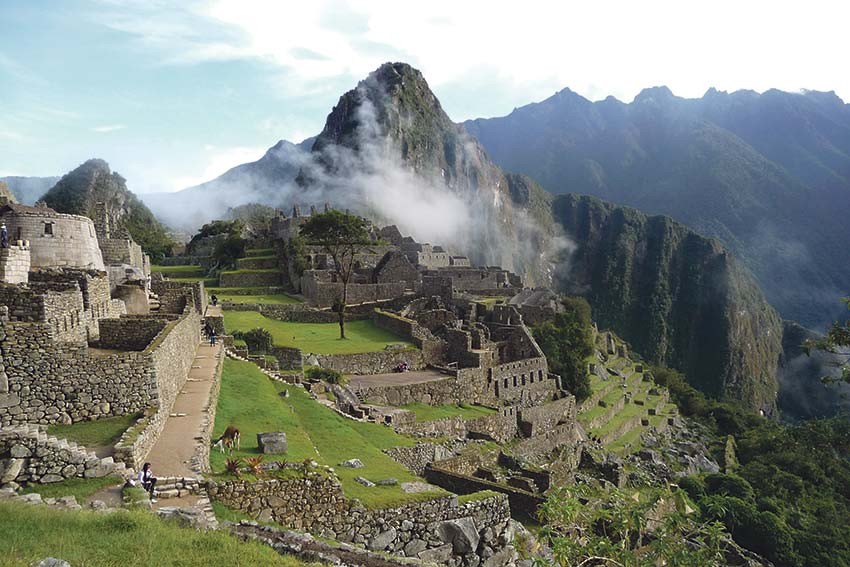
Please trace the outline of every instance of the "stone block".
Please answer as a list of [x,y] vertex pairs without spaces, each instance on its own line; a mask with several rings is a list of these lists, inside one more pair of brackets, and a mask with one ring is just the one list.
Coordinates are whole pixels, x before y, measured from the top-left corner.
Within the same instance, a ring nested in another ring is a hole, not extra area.
[[284,432],[267,432],[263,433],[257,433],[257,441],[260,451],[265,454],[279,454],[286,453],[288,446],[286,435]]
[[454,552],[458,554],[472,553],[477,549],[480,538],[474,522],[471,517],[464,517],[453,520],[443,521],[437,528],[437,532],[443,542],[451,544]]
[[380,551],[385,549],[393,543],[397,536],[397,531],[394,527],[390,529],[380,533],[369,542],[367,548],[373,551]]

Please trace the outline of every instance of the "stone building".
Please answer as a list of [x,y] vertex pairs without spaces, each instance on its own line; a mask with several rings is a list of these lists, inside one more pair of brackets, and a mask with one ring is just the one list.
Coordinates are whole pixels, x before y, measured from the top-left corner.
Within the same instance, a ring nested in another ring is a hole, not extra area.
[[58,213],[54,210],[45,206],[28,206],[16,204],[6,204],[0,208],[0,220],[6,224],[10,242],[29,242],[31,263],[32,268],[47,267],[68,267],[100,270],[104,270],[104,264],[93,221],[87,217]]
[[118,286],[128,281],[139,281],[146,282],[150,275],[150,259],[143,251],[140,245],[135,242],[127,229],[116,221],[115,217],[108,209],[105,203],[97,203],[94,221],[98,244],[113,290]]

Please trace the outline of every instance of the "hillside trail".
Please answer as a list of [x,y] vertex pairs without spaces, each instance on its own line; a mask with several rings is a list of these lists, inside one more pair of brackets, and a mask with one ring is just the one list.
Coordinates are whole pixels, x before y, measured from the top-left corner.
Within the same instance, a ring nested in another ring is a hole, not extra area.
[[[223,353],[221,342],[212,347],[206,342],[202,342],[197,348],[195,357],[185,384],[177,396],[161,435],[147,457],[155,476],[160,477],[183,477],[194,478],[199,475],[191,469],[191,461],[202,433],[205,414],[215,376],[217,364]],[[207,315],[213,315],[211,305]]]

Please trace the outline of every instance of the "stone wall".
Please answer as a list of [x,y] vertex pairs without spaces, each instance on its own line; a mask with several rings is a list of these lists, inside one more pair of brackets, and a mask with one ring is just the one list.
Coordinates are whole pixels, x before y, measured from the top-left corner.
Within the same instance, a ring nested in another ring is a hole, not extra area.
[[159,316],[125,316],[115,319],[103,319],[99,321],[101,336],[98,344],[98,348],[126,351],[144,351],[151,342],[165,327],[170,320],[166,315]]
[[521,489],[490,481],[469,475],[456,472],[441,467],[441,463],[434,463],[426,467],[425,478],[429,482],[458,494],[467,494],[487,490],[501,493],[506,495],[510,505],[510,510],[515,514],[520,514],[535,519],[537,510],[545,501],[545,497]]
[[279,271],[244,271],[221,272],[219,280],[221,287],[255,287],[278,286],[282,284],[282,273]]
[[365,353],[329,355],[314,355],[321,367],[333,369],[344,374],[368,375],[373,374],[391,373],[402,362],[407,362],[412,370],[422,370],[425,366],[422,351],[410,348],[404,348]]
[[91,353],[87,345],[65,344],[56,341],[53,327],[48,323],[0,322],[0,346],[6,379],[6,393],[0,392],[0,425],[26,423],[67,423],[140,412],[155,406],[170,407],[188,373],[198,342],[199,315],[188,309],[181,319],[169,323],[144,351],[103,355]]
[[92,220],[83,216],[60,214],[48,208],[27,207],[31,212],[8,212],[2,215],[2,219],[6,223],[10,241],[22,240],[30,242],[32,267],[77,267],[104,270],[104,264]]
[[523,439],[511,446],[510,454],[516,458],[534,463],[544,461],[556,450],[561,451],[562,457],[566,455],[565,449],[580,447],[580,428],[575,422],[561,424],[546,432],[531,438]]
[[124,472],[124,466],[115,464],[112,457],[100,458],[73,443],[50,436],[36,428],[24,426],[20,427],[0,429],[0,484],[11,482],[48,484],[72,478],[97,478],[112,474],[120,474]]
[[206,310],[207,300],[203,282],[180,282],[155,278],[151,282],[151,290],[159,297],[160,305],[160,311],[172,313],[182,313],[187,305],[191,305],[199,313],[203,314]]
[[[251,482],[241,481],[209,482],[207,489],[212,499],[253,516],[262,521],[274,521],[285,526],[345,542],[362,544],[372,551],[384,551],[444,564],[463,558],[473,562],[472,555],[490,555],[502,549],[505,543],[497,540],[508,527],[510,516],[509,500],[501,495],[487,497],[462,504],[453,495],[385,509],[367,509],[346,499],[336,480],[315,475],[308,478]],[[461,530],[468,538],[456,536]]]
[[[456,452],[454,447],[447,447],[446,445],[435,443],[418,443],[413,446],[403,446],[395,447],[385,450],[386,454],[404,466],[413,473],[418,476],[423,476],[426,467],[430,463],[447,459],[455,456]],[[461,443],[459,449],[466,445]]]
[[11,284],[27,283],[28,279],[28,275],[31,265],[30,251],[28,247],[23,245],[19,246],[10,245],[9,247],[0,249],[0,282]]
[[520,430],[525,437],[531,437],[550,431],[560,424],[574,422],[576,415],[575,399],[573,395],[568,395],[563,398],[549,403],[519,409],[518,421]]
[[[351,283],[347,286],[347,303],[352,304],[381,301],[396,298],[404,295],[407,287],[406,282],[390,282],[386,283],[369,284]],[[342,295],[342,283],[319,281],[314,271],[306,271],[301,278],[301,292],[310,304],[319,307],[331,307]]]

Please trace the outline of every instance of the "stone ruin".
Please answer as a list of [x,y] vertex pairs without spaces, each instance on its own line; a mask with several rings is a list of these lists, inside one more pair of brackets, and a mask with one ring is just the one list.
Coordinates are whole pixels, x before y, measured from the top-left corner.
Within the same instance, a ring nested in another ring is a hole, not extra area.
[[[416,242],[411,236],[403,236],[395,225],[380,228],[370,227],[371,244],[363,247],[354,259],[355,269],[347,291],[349,304],[392,300],[411,294],[431,295],[436,290],[450,298],[452,293],[473,292],[483,295],[512,296],[522,288],[521,277],[499,267],[473,265],[469,258],[452,254],[441,246]],[[290,271],[288,277],[291,288],[302,294],[310,305],[321,308],[331,307],[342,295],[342,283],[337,280],[332,261],[321,247],[305,244],[307,270],[300,274]],[[290,217],[279,209],[272,221],[272,234],[279,242],[285,242],[297,236],[301,227],[311,217],[302,215],[298,206],[294,206]]]
[[124,228],[111,227],[112,218],[105,207],[99,207],[97,222],[82,216],[60,214],[44,206],[29,207],[8,203],[0,208],[0,219],[7,225],[10,246],[0,249],[0,428],[70,423],[120,415],[146,415],[146,427],[140,429],[136,448],[125,456],[129,467],[150,447],[188,373],[198,343],[200,322],[206,304],[202,287],[173,283],[158,285],[166,300],[158,311],[150,311],[149,261]]

